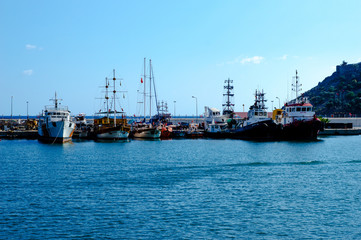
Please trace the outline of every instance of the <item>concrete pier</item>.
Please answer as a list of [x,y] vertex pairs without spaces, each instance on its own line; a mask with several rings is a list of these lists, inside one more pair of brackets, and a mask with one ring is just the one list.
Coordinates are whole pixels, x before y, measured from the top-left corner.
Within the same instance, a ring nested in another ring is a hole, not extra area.
[[0,138],[7,139],[37,139],[38,137],[38,131],[36,130],[11,130],[7,131],[0,131]]

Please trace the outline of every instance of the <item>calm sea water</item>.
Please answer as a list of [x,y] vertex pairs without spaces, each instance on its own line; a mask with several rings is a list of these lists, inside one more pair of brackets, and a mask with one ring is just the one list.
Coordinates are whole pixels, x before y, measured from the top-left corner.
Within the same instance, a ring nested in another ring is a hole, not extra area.
[[361,239],[361,136],[338,136],[323,138],[316,142],[255,142],[236,140],[194,140],[138,141],[107,143],[87,141],[61,145],[49,145],[30,140],[0,140],[0,239],[92,238],[97,239],[215,239],[235,238],[240,239],[320,239]]

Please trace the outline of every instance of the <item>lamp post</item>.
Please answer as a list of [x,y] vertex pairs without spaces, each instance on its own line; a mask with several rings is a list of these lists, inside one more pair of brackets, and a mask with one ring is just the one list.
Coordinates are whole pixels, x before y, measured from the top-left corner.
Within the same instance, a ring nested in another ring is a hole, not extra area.
[[273,111],[273,103],[274,101],[272,99],[271,104],[272,102],[272,106],[271,110]]
[[243,113],[244,111],[244,104],[242,104],[243,108]]
[[199,122],[197,121],[198,119],[198,109],[197,98],[198,97],[192,96],[192,98],[195,98],[196,102],[196,122]]
[[277,100],[278,98],[279,104],[279,109],[280,107],[280,101],[279,97],[276,97]]
[[176,114],[176,101],[174,101],[174,117]]
[[27,104],[27,121],[29,119],[28,108],[28,101],[26,102]]
[[11,118],[12,120],[13,112],[13,96],[11,96]]

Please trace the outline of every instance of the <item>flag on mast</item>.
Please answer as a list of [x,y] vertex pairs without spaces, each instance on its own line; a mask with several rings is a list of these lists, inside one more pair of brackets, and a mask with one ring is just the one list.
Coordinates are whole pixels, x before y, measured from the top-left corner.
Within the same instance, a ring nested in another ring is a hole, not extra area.
[[141,83],[143,83],[143,79],[141,77]]

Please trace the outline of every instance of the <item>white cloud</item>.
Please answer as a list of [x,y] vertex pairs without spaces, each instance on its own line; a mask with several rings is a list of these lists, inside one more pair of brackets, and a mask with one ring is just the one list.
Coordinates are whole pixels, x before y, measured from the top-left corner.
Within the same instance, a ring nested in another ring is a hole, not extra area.
[[285,54],[283,56],[278,59],[282,60],[286,60],[288,56],[289,55]]
[[249,58],[245,58],[240,61],[241,64],[252,63],[257,64],[261,63],[262,60],[264,60],[264,57],[260,56],[256,56]]
[[264,60],[264,57],[260,56],[256,56],[249,58],[243,58],[242,60],[242,56],[239,56],[234,59],[230,61],[225,62],[217,64],[217,66],[231,65],[236,64],[243,64],[250,63],[257,64],[262,63],[260,62]]
[[29,76],[33,74],[33,70],[31,69],[27,70],[24,70],[23,73],[24,74]]
[[30,50],[38,48],[37,47],[37,46],[29,44],[25,44],[27,45],[25,46],[27,50]]

